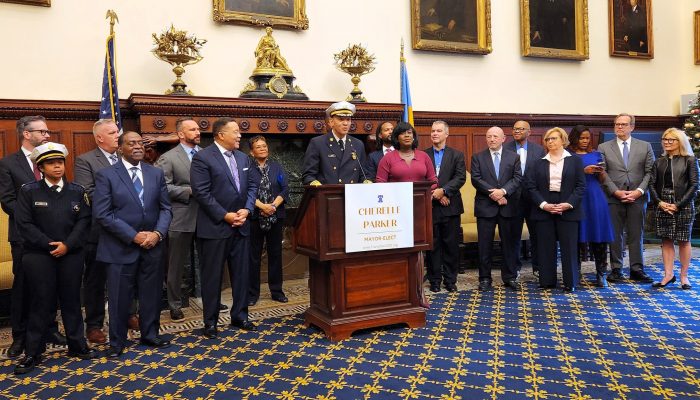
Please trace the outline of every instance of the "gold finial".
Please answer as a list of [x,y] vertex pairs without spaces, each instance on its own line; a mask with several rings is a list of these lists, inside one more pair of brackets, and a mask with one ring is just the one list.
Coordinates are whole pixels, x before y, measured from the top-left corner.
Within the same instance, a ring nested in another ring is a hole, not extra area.
[[113,10],[108,10],[105,17],[110,19],[110,35],[114,35],[114,28],[115,22],[117,23],[119,22],[118,17],[115,11]]

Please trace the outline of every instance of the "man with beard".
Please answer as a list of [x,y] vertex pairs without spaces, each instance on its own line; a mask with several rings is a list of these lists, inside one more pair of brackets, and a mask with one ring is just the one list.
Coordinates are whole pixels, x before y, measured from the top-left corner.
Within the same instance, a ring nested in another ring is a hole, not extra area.
[[187,265],[191,265],[191,248],[194,236],[198,206],[192,197],[192,189],[190,185],[190,168],[193,156],[200,150],[199,146],[201,133],[199,126],[192,118],[182,118],[177,121],[176,130],[180,143],[169,151],[160,156],[155,165],[163,170],[172,207],[173,218],[168,233],[168,254],[167,291],[171,320],[180,320],[184,318],[182,310],[182,288],[183,274]]
[[376,130],[376,137],[379,148],[375,151],[369,154],[367,175],[370,180],[374,181],[376,174],[377,168],[382,157],[389,152],[394,150],[391,140],[391,138],[394,127],[392,123],[387,121],[379,125]]
[[141,135],[135,132],[126,132],[118,138],[119,150],[122,156],[118,163],[98,171],[93,196],[93,216],[102,229],[97,250],[97,260],[109,264],[107,277],[110,346],[106,356],[112,358],[119,357],[127,345],[127,323],[131,301],[136,290],[138,294],[141,338],[141,343],[150,347],[165,348],[171,344],[158,336],[162,279],[161,263],[164,247],[162,241],[167,233],[172,217],[172,213],[163,171],[142,161],[145,153]]

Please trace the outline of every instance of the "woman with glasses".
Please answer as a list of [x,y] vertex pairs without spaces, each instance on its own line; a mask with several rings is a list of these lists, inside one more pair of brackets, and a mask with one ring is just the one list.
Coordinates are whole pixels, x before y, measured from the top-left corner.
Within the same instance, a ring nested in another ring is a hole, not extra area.
[[532,201],[531,218],[535,223],[536,234],[541,238],[550,240],[538,240],[538,253],[540,264],[539,286],[543,289],[556,287],[557,280],[556,267],[558,240],[561,253],[564,292],[574,292],[578,278],[578,244],[579,222],[584,216],[581,200],[586,188],[585,176],[581,159],[564,150],[569,144],[568,136],[563,129],[556,127],[546,132],[543,139],[548,153],[534,164],[532,172],[525,177],[524,183]]
[[688,139],[684,132],[675,128],[669,128],[662,134],[663,155],[653,164],[649,185],[652,203],[656,205],[656,235],[662,239],[662,254],[664,266],[664,275],[663,279],[652,284],[654,288],[662,288],[676,281],[676,277],[673,270],[675,256],[674,241],[678,242],[681,271],[681,288],[685,290],[691,289],[688,274],[691,252],[690,236],[695,215],[694,200],[698,191],[698,162],[694,155]]
[[581,220],[579,228],[579,243],[584,246],[588,244],[592,250],[595,261],[596,271],[596,283],[598,287],[607,287],[606,273],[607,267],[607,247],[614,237],[613,229],[607,202],[607,197],[603,191],[601,184],[605,176],[605,167],[601,153],[592,149],[592,136],[590,130],[585,125],[577,125],[572,128],[569,136],[570,144],[569,149],[581,158],[586,179],[586,190],[583,196],[581,206],[586,217]]

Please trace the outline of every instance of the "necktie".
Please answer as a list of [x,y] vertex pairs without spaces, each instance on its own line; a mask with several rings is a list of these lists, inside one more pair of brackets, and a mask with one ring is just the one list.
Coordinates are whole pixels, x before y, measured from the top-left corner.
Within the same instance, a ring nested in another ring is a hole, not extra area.
[[623,141],[623,158],[626,169],[628,167],[629,159],[629,150],[628,143],[625,141]]
[[143,186],[140,178],[139,178],[137,173],[139,169],[138,167],[131,167],[130,169],[132,172],[132,181],[135,189],[137,193],[142,206],[144,205],[143,196]]
[[191,157],[195,157],[194,156],[197,152],[196,148],[192,148],[190,151]]
[[229,166],[231,170],[234,180],[235,185],[237,190],[240,191],[239,175],[237,167],[237,163],[233,154],[231,151],[228,151],[224,153],[229,159]]
[[526,164],[526,152],[523,146],[518,150],[518,152],[520,156],[521,169],[521,173],[524,177],[524,172]]
[[33,167],[33,172],[34,176],[37,181],[41,180],[41,174],[36,163],[32,163]]
[[338,140],[338,144],[340,148],[341,152],[344,152],[344,141],[342,140]]
[[116,155],[117,154],[113,154],[109,156],[109,160],[111,165],[113,165],[117,163],[118,159]]
[[55,192],[59,192],[59,187],[60,189],[59,185],[52,185],[50,188],[51,191]]
[[493,161],[494,163],[494,167],[497,180],[499,177],[500,161],[499,152],[495,152]]

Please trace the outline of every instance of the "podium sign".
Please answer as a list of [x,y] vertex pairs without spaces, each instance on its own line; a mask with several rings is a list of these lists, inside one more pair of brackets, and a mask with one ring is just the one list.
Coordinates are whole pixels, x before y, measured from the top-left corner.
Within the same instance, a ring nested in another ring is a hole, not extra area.
[[413,201],[413,182],[402,182],[400,183],[389,183],[346,185],[345,190],[345,249],[346,253],[413,247],[414,242],[413,226],[414,222]]

